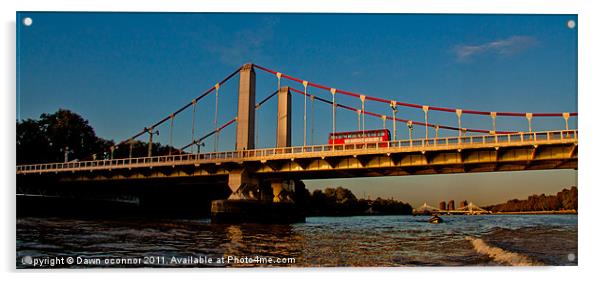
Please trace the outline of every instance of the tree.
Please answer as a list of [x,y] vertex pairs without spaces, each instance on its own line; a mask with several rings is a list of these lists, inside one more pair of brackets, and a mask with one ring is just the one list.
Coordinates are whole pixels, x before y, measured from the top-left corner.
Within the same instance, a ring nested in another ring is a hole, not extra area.
[[[412,208],[409,204],[389,199],[378,199],[374,201],[362,199],[358,200],[351,190],[339,186],[336,188],[327,188],[323,190],[315,190],[310,195],[308,191],[299,193],[307,194],[307,198],[305,208],[309,215],[353,215],[372,214],[376,213],[381,214],[395,214],[397,215],[404,214],[408,215],[412,213]],[[373,212],[368,212],[371,206]]]
[[[112,140],[108,140],[98,137],[88,121],[72,111],[60,108],[57,112],[50,114],[42,114],[39,120],[27,119],[17,123],[17,164],[25,164],[55,162],[64,162],[66,153],[69,161],[76,160],[95,160],[114,158],[126,158],[130,156],[130,144],[124,144],[116,146]],[[175,148],[153,142],[152,156],[172,154],[178,154],[183,153]],[[148,143],[135,141],[132,146],[132,157],[146,157],[148,152]],[[111,146],[114,150],[111,156]]]
[[60,161],[64,160],[65,150],[68,154],[68,159],[77,159],[82,160],[91,158],[93,154],[106,151],[114,142],[104,140],[97,137],[93,128],[89,125],[88,121],[83,119],[80,115],[65,109],[60,109],[52,114],[41,114],[39,124],[49,141],[50,161]]
[[536,211],[570,210],[577,210],[577,202],[578,198],[577,193],[577,188],[573,186],[569,189],[564,189],[555,195],[546,196],[545,194],[529,196],[526,200],[513,199],[501,204],[485,207],[485,209],[498,212]]
[[42,114],[39,120],[28,119],[17,123],[17,164],[51,162],[64,162],[66,153],[68,160],[79,159],[77,160],[91,159],[93,154],[108,150],[109,147],[113,145],[113,141],[108,141],[97,137],[92,127],[82,117],[77,114],[65,109],[60,109],[52,114]]
[[37,163],[46,161],[49,157],[49,153],[48,149],[49,145],[49,140],[45,135],[40,126],[39,122],[31,119],[28,119],[17,123],[16,143],[17,147],[16,153],[17,157],[17,164],[32,163]]

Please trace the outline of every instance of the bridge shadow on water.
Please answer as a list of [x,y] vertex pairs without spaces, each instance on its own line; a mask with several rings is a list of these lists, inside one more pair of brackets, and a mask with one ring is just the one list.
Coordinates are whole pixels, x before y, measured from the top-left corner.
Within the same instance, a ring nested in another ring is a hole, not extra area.
[[17,217],[33,216],[38,217],[95,218],[110,218],[114,219],[147,218],[151,219],[162,218],[210,218],[211,200],[226,199],[230,193],[228,186],[224,183],[215,182],[211,183],[180,182],[176,183],[167,181],[159,182],[135,181],[114,183],[108,182],[85,183],[85,187],[77,183],[58,183],[38,181],[21,184],[17,197]]

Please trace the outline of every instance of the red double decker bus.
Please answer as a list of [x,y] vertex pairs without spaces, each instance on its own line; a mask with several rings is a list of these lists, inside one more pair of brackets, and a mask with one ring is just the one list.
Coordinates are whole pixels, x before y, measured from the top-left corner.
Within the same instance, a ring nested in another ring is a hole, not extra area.
[[329,136],[328,144],[353,144],[376,143],[382,143],[386,142],[390,140],[390,131],[386,129],[382,129],[378,130],[355,131],[347,132],[342,132],[330,133]]

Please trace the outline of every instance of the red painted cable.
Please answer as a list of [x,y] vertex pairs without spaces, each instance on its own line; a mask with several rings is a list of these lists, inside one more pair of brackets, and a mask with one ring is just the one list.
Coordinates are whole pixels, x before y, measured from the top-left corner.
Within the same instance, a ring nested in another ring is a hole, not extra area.
[[[493,112],[465,109],[461,113],[477,115],[491,115]],[[564,113],[533,113],[532,117],[562,117]],[[498,112],[496,116],[502,116],[525,117],[527,113],[511,112]],[[456,108],[450,108],[433,106],[429,106],[430,111],[431,110],[456,113]],[[377,101],[383,103],[390,104],[392,100],[388,100],[376,97],[364,95],[366,100]],[[423,105],[409,103],[398,101],[396,101],[397,105],[416,108],[423,108]],[[307,81],[307,85],[328,91],[332,88],[326,86]],[[360,94],[338,89],[335,92],[358,98],[361,96]],[[304,80],[281,73],[281,77],[300,83]],[[279,72],[254,64],[256,68],[275,75]],[[578,116],[577,112],[570,112],[569,116]]]
[[[127,139],[120,141],[116,146],[122,145],[128,141],[133,140],[137,138],[147,132],[147,128],[146,127],[138,133]],[[243,67],[240,67],[219,82],[220,86],[228,81],[240,71]],[[215,85],[194,99],[195,102],[197,102],[215,90]],[[154,124],[150,128],[157,127],[171,118],[172,114],[170,114]],[[192,101],[187,104],[174,112],[172,116],[175,116],[193,104]]]
[[[423,122],[417,121],[412,121],[412,123],[421,126],[426,126],[434,128],[439,127],[440,129],[455,130],[457,131],[461,129],[455,127],[442,125],[432,124],[431,123],[427,124]],[[484,133],[489,133],[489,130],[476,129],[468,128],[461,128],[467,132]],[[361,111],[360,109],[345,105],[337,103],[336,102],[336,106],[352,111],[357,112],[358,110]],[[364,114],[371,116],[382,118],[383,114],[373,113],[375,112],[364,111]],[[292,87],[289,87],[290,90],[296,93],[303,95],[312,96],[310,93],[306,94],[302,91]],[[332,105],[332,101],[327,100],[320,97],[314,96],[315,99],[328,104]],[[400,122],[407,123],[412,120],[409,120],[399,118],[395,118],[395,121]],[[496,131],[497,134],[511,134],[517,132],[507,131]],[[384,115],[387,120],[393,120],[393,117]]]

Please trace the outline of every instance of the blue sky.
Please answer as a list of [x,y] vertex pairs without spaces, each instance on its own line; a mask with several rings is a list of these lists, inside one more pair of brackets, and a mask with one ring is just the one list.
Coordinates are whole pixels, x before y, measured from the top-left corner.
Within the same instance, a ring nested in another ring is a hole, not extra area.
[[[37,118],[40,114],[67,107],[89,120],[99,136],[120,141],[167,115],[209,88],[242,64],[252,62],[297,77],[332,87],[384,98],[429,105],[489,111],[546,112],[577,111],[577,28],[567,28],[568,20],[578,21],[576,15],[426,15],[276,14],[124,13],[18,13],[17,36],[17,119]],[[538,172],[416,177],[379,178],[308,182],[310,189],[338,184],[352,188],[356,195],[392,197],[412,202],[467,199],[483,204],[496,202],[533,193],[554,193],[564,187],[576,184],[576,171],[544,171]],[[275,101],[269,101],[259,112],[259,147],[272,147],[275,142]],[[219,124],[235,117],[237,82],[236,78],[220,88]],[[330,107],[316,104],[314,143],[323,144],[331,127]],[[213,129],[214,95],[202,100],[197,111],[197,135]],[[189,110],[175,121],[174,146],[183,146],[190,141],[191,114]],[[293,96],[293,145],[302,145],[303,112],[302,98]],[[276,78],[257,70],[257,100],[261,99],[276,89]],[[526,130],[527,123],[524,118],[499,117],[497,121],[497,130]],[[339,110],[337,114],[337,131],[357,129],[356,114]],[[464,115],[462,121],[464,127],[491,129],[489,117]],[[562,118],[534,119],[534,130],[559,129],[565,127]],[[456,126],[455,114],[429,112],[429,122]],[[225,130],[220,138],[220,150],[233,149],[233,127]],[[423,120],[422,110],[401,108],[398,116],[406,119]],[[385,105],[367,103],[367,110],[389,114],[391,110]],[[381,128],[383,123],[379,119],[366,118],[366,128]],[[358,99],[337,96],[338,103],[359,106]],[[168,143],[168,127],[162,127],[159,142]],[[407,130],[399,123],[398,137],[407,138]],[[31,27],[21,24],[22,17],[32,17]],[[329,92],[314,90],[315,94],[329,99]],[[513,188],[500,190],[509,181],[517,181]],[[417,126],[415,133],[417,137],[424,135],[424,129]],[[302,89],[301,85],[283,81],[283,85],[290,85]],[[209,140],[206,149],[213,149],[213,140]],[[442,136],[458,134],[441,131]],[[573,117],[571,127],[577,127]]]

